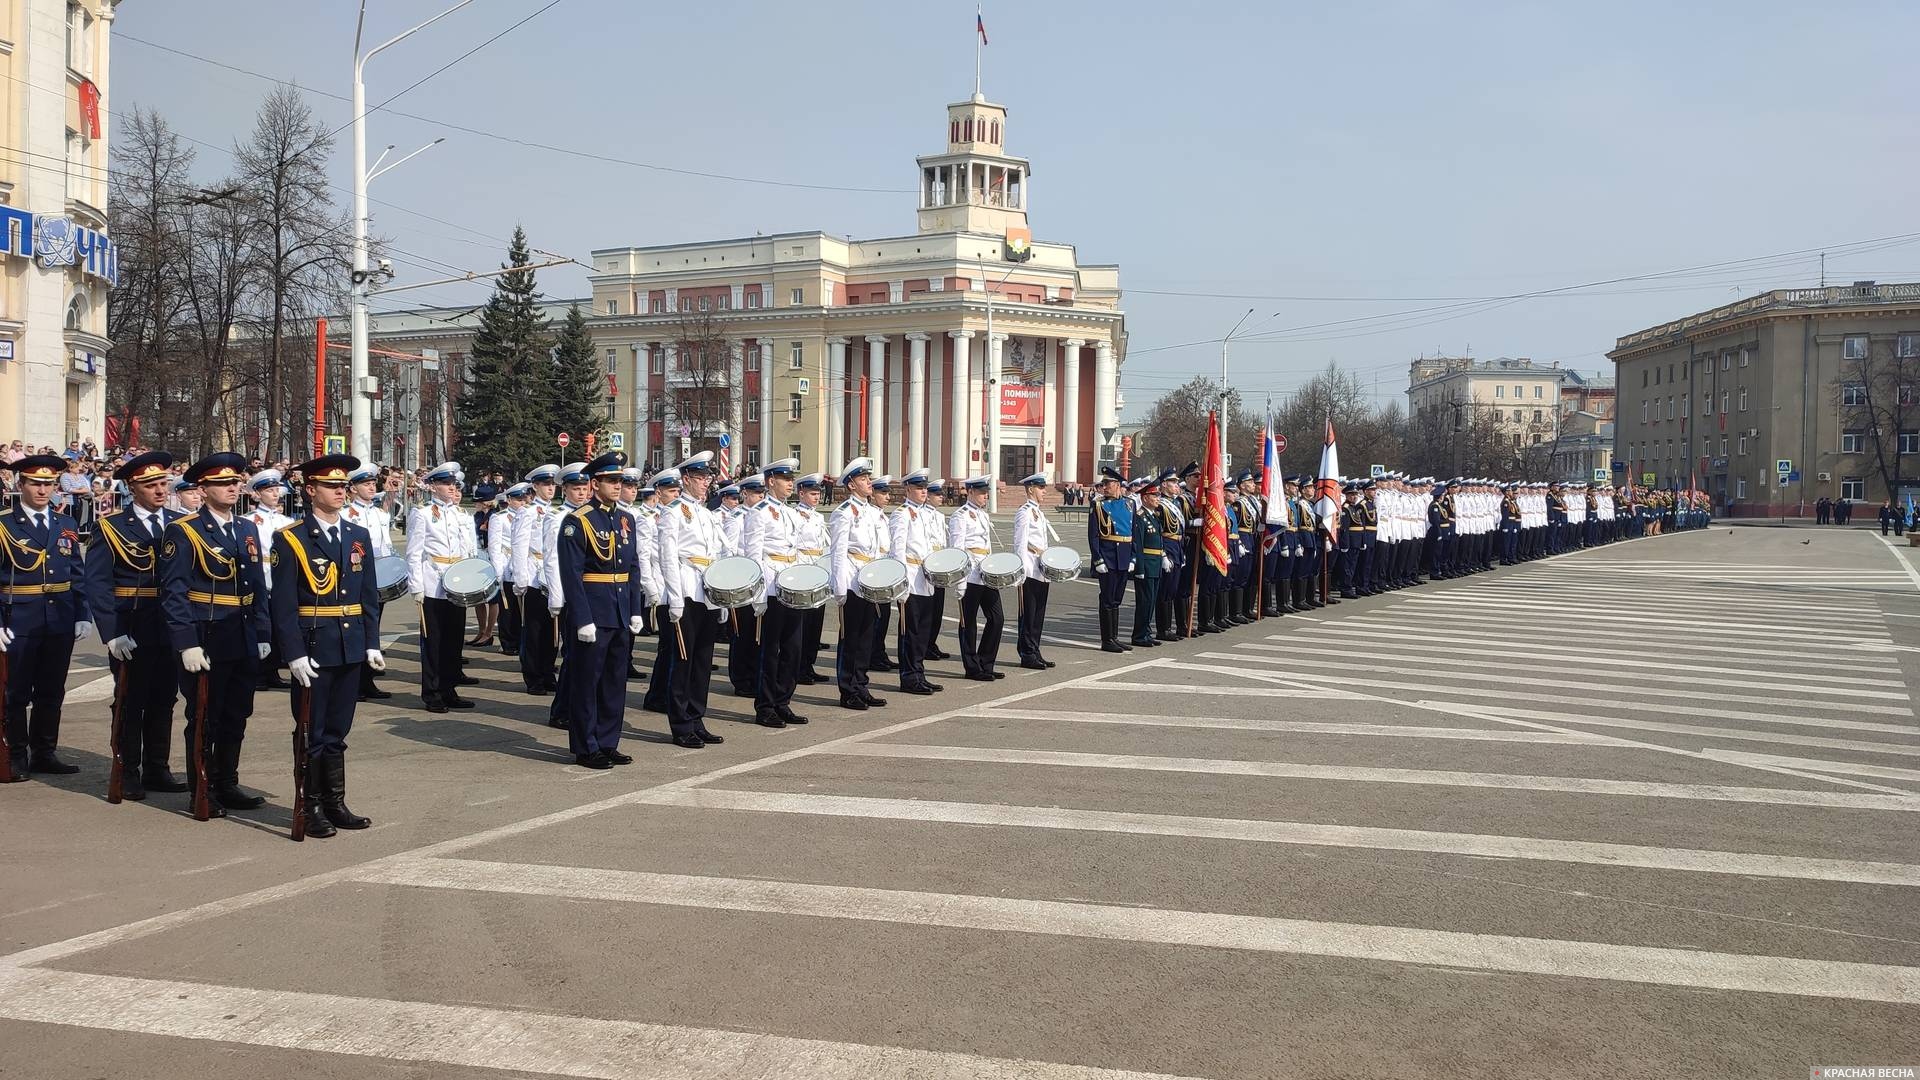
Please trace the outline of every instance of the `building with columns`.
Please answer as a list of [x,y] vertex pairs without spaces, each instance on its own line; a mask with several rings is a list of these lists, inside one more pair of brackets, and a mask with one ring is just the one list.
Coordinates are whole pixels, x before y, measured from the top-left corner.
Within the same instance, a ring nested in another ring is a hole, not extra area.
[[0,141],[9,151],[0,157],[0,439],[64,448],[71,441],[91,439],[102,447],[112,441],[105,425],[107,298],[118,277],[117,252],[107,233],[110,33],[118,0],[0,0]]
[[605,354],[615,411],[612,427],[634,458],[658,465],[727,439],[735,468],[793,455],[809,470],[836,471],[855,456],[872,456],[880,471],[899,473],[921,465],[950,478],[988,472],[1010,482],[1041,470],[1057,482],[1086,481],[1111,450],[1126,341],[1117,266],[1081,264],[1070,244],[1032,241],[1028,229],[1030,163],[1005,154],[1006,109],[977,96],[947,107],[944,151],[919,158],[916,232],[861,241],[810,231],[661,246],[607,248],[592,252],[592,333]]

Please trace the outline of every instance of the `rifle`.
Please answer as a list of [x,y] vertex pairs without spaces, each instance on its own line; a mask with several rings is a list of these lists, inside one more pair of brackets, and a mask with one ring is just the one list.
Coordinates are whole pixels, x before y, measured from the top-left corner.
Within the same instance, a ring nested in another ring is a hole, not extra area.
[[9,783],[13,780],[11,751],[7,733],[6,701],[9,676],[9,656],[6,650],[0,650],[0,783]]
[[116,673],[116,683],[110,718],[110,741],[111,763],[107,800],[111,805],[123,802],[123,776],[124,766],[121,745],[126,686],[129,679],[128,663],[122,660]]
[[194,766],[194,785],[191,804],[194,820],[203,822],[210,819],[208,764],[206,753],[206,730],[209,722],[208,703],[210,674],[207,670],[198,673],[196,681],[194,738],[191,750]]
[[294,774],[293,811],[290,838],[296,842],[303,841],[307,832],[305,785],[309,761],[309,743],[311,727],[311,688],[295,687],[293,692],[300,704],[296,711],[296,724],[293,734]]

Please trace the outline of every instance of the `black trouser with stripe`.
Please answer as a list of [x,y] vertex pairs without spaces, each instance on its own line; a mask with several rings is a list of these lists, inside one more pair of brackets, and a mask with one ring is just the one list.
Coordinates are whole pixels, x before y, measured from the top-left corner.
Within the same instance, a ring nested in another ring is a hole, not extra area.
[[64,627],[50,626],[18,634],[7,652],[6,720],[9,745],[15,754],[29,750],[34,757],[53,754],[58,740],[68,673],[75,640],[71,623]]
[[[712,657],[718,625],[724,610],[709,607],[690,599],[685,602],[675,643],[663,643],[676,650],[676,657],[671,670],[671,687],[668,714],[671,731],[675,735],[690,735],[704,729],[712,672]],[[680,661],[677,655],[681,640],[685,642],[686,660]]]
[[1019,584],[1016,644],[1018,656],[1024,661],[1041,660],[1040,648],[1051,582],[1043,579],[1028,578]]
[[759,618],[751,606],[721,611],[721,617],[728,620],[733,630],[727,666],[729,679],[736,693],[756,697],[760,666]]
[[764,614],[759,619],[758,671],[755,698],[756,714],[763,714],[790,707],[802,657],[802,635],[806,618],[815,612],[795,610],[784,605],[777,598],[770,601]]
[[552,688],[556,682],[557,645],[556,632],[545,589],[530,586],[518,599],[522,602],[521,623],[518,636],[520,647],[518,651],[523,682],[528,690]]
[[[994,670],[1004,622],[1001,596],[999,590],[980,583],[970,583],[965,586],[961,601],[960,652],[966,674],[990,673]],[[986,618],[984,630],[976,633],[978,620],[983,612]]]
[[420,648],[421,672],[421,696],[425,704],[446,704],[458,699],[458,681],[461,671],[461,659],[466,619],[465,609],[444,598],[422,598],[422,625]]
[[870,695],[868,672],[874,648],[870,639],[879,625],[880,611],[875,605],[850,590],[841,607],[840,637],[836,649],[836,680],[842,697],[865,697]]
[[925,684],[927,680],[925,666],[935,618],[934,597],[910,594],[904,601],[905,609],[899,630],[898,647],[899,681],[902,688]]

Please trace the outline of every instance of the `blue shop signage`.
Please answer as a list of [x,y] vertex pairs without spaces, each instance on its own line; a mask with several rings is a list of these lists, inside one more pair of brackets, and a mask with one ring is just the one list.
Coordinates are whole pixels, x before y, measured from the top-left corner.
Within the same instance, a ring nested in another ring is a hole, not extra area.
[[105,233],[87,227],[61,215],[33,215],[17,208],[0,205],[0,256],[34,258],[43,268],[52,269],[78,266],[85,276],[105,281],[109,286],[118,285],[118,248]]

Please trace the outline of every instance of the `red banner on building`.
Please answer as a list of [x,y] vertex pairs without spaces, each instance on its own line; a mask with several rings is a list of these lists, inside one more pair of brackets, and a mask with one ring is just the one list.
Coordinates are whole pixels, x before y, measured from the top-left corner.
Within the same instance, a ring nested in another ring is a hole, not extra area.
[[1048,339],[1009,336],[1003,346],[1000,386],[1000,421],[1003,426],[1042,427],[1046,423],[1045,396],[1046,363],[1049,347]]
[[96,85],[89,80],[82,78],[79,88],[79,101],[82,114],[88,128],[88,138],[98,140],[101,136],[100,113],[100,96]]

